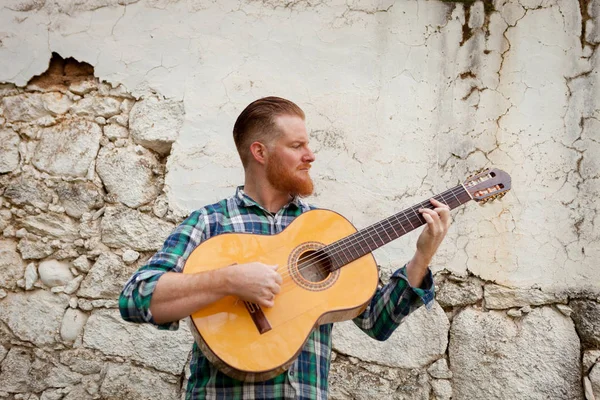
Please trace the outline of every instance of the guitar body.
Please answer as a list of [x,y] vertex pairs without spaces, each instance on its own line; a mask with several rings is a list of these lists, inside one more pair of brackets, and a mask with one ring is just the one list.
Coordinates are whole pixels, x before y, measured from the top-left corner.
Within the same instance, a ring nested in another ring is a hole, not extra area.
[[198,273],[243,263],[258,262],[278,266],[278,271],[283,278],[280,292],[275,298],[275,307],[258,309],[259,321],[252,314],[256,307],[232,296],[226,297],[192,314],[190,324],[197,343],[207,358],[226,374],[239,380],[256,381],[269,379],[286,370],[296,358],[313,329],[320,324],[350,319],[360,314],[366,307],[376,289],[378,282],[377,266],[371,252],[332,272],[327,257],[317,251],[321,248],[357,232],[352,224],[339,214],[326,210],[313,210],[300,215],[281,233],[274,235],[258,235],[243,233],[227,233],[210,238],[195,249],[186,262],[183,273]]

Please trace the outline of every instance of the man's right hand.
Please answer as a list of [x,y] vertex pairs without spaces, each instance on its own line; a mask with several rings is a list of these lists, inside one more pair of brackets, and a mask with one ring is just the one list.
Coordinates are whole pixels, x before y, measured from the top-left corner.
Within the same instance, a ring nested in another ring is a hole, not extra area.
[[252,302],[265,307],[273,307],[275,295],[279,293],[281,289],[282,279],[281,275],[277,272],[277,266],[268,265],[257,262],[245,264],[237,264],[227,267],[227,272],[229,288],[229,294],[234,295],[246,301]]

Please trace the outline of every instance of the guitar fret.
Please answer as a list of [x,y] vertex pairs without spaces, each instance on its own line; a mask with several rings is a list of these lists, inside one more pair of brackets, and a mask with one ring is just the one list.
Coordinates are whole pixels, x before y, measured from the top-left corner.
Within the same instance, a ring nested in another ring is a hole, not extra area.
[[415,225],[414,227],[411,221],[410,222],[410,217],[409,219],[405,212],[403,212],[404,215],[408,221],[412,228],[413,229],[415,229]]
[[388,232],[387,227],[386,229],[383,225],[383,222],[379,224],[381,225],[381,226],[384,231],[388,237],[388,242],[393,240],[393,239]]

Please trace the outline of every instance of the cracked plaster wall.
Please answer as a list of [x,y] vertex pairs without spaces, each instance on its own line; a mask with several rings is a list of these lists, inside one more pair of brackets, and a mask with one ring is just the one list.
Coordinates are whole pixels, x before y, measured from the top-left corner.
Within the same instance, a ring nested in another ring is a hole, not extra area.
[[[46,0],[10,0],[3,2],[0,17],[0,81],[8,84],[1,94],[25,104],[24,119],[10,100],[3,100],[0,117],[3,132],[2,157],[5,221],[5,252],[24,264],[21,276],[13,267],[4,278],[7,304],[37,303],[37,298],[18,298],[23,289],[51,290],[41,273],[43,258],[58,258],[74,264],[75,273],[61,279],[82,292],[70,312],[81,349],[101,356],[103,367],[84,376],[116,377],[105,384],[73,376],[95,395],[109,396],[120,373],[144,375],[114,356],[155,367],[159,361],[142,359],[86,336],[76,326],[110,321],[116,287],[101,287],[102,276],[110,271],[112,252],[124,260],[141,251],[143,260],[156,245],[154,237],[137,239],[134,232],[117,232],[117,225],[159,224],[143,218],[161,218],[160,231],[164,233],[192,209],[228,196],[243,176],[230,134],[235,117],[248,102],[271,93],[292,99],[305,109],[317,160],[313,169],[317,190],[310,202],[339,211],[360,228],[455,184],[476,169],[493,165],[512,174],[513,189],[503,200],[480,208],[472,203],[454,212],[455,224],[434,262],[442,309],[416,327],[434,323],[440,330],[412,347],[427,345],[433,353],[416,352],[403,359],[376,363],[387,349],[378,347],[371,353],[351,349],[358,339],[345,327],[338,336],[333,392],[336,397],[357,396],[361,389],[344,385],[342,377],[351,375],[368,382],[377,374],[387,376],[383,390],[398,393],[417,385],[424,394],[445,398],[449,384],[458,398],[469,394],[468,384],[478,379],[460,372],[470,368],[459,347],[442,338],[470,331],[471,325],[453,317],[463,309],[486,311],[470,320],[498,321],[488,309],[510,310],[507,317],[549,321],[571,341],[574,329],[586,345],[571,351],[568,366],[583,371],[583,389],[574,389],[577,375],[564,384],[573,399],[600,388],[594,328],[587,334],[589,315],[598,317],[597,304],[600,291],[598,209],[599,52],[598,1],[498,1],[492,2],[388,1],[237,1],[97,0],[89,2]],[[90,89],[70,89],[68,100],[37,98],[30,79],[45,72],[53,52],[90,64],[102,82]],[[62,205],[29,180],[24,194],[5,192],[30,173],[37,181],[51,178],[92,183],[97,186],[53,188],[58,194],[73,191],[85,197],[86,210]],[[376,252],[385,276],[411,256],[416,237],[413,233]],[[90,141],[82,146],[92,154],[81,163],[40,155],[54,143],[70,138]],[[150,183],[122,190],[117,165],[140,165],[135,181]],[[57,115],[74,115],[86,121],[87,140],[77,133],[78,124],[56,127]],[[455,380],[444,372],[424,370],[439,358],[450,361]],[[584,301],[570,326],[562,327],[572,301]],[[31,237],[51,236],[55,225],[62,229],[44,246],[27,245]],[[177,373],[159,368],[166,373],[164,391],[174,390]],[[137,115],[162,115],[149,122],[168,123],[155,131]],[[14,347],[6,346],[5,360],[25,360]],[[17,328],[18,344],[28,343],[30,334]],[[594,362],[583,366],[571,355],[580,353]],[[101,258],[95,238],[112,249]],[[70,249],[63,239],[69,235],[82,242]],[[36,208],[60,215],[35,218]],[[492,283],[515,288],[499,295]],[[52,311],[66,306],[57,298],[51,298]],[[59,342],[72,346],[71,335],[63,332]],[[0,315],[5,324],[19,326],[10,315]],[[32,115],[37,100],[47,111]],[[495,297],[513,299],[506,304],[493,304]],[[81,257],[98,266],[92,274]],[[511,355],[518,346],[496,350]],[[530,318],[527,306],[541,309]],[[357,359],[370,362],[356,371]],[[29,387],[25,392],[41,393],[40,387]],[[42,349],[55,339],[33,345]],[[49,138],[39,151],[32,147]],[[47,390],[72,384],[42,386]],[[560,306],[563,314],[548,312]]]

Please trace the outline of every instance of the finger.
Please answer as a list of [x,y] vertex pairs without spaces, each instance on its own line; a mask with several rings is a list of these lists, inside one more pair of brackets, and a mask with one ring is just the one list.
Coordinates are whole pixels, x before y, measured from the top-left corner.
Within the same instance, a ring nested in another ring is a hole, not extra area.
[[433,221],[435,221],[439,220],[440,216],[436,211],[429,209],[424,208],[419,210],[423,216],[424,217],[426,215],[432,218]]
[[423,212],[422,215],[426,222],[427,222],[428,226],[433,227],[431,226],[435,225],[435,222],[433,218],[429,213]]
[[449,226],[450,222],[450,211],[449,209],[440,207],[433,210],[435,211],[439,214],[440,218],[446,227]]
[[426,209],[422,212],[423,217],[427,223],[427,225],[430,229],[430,230],[433,235],[437,235],[442,229],[442,222],[441,222],[438,214],[432,210]]
[[274,276],[275,282],[279,285],[281,285],[283,281],[282,276],[278,273],[276,272]]
[[259,303],[261,306],[265,307],[270,308],[274,306],[274,299],[267,300],[265,299],[261,299]]
[[441,202],[434,198],[431,198],[430,201],[430,203],[436,207],[445,208],[449,210],[451,208],[446,204]]
[[281,289],[280,290],[280,285],[272,285],[271,287],[271,291],[274,295],[279,293]]

